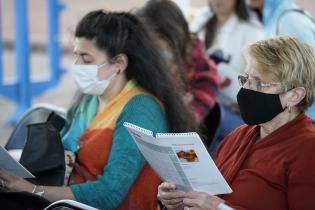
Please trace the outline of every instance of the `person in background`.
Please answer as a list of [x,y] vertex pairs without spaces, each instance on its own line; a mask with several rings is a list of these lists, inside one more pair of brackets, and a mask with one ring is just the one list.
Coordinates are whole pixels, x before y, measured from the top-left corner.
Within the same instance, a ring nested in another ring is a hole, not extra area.
[[262,8],[263,10],[263,4],[264,0],[249,0],[248,3],[248,5],[250,9],[253,13],[254,14],[255,14],[258,20],[262,23],[263,21],[263,13]]
[[153,32],[153,36],[161,54],[164,56],[167,61],[172,73],[178,82],[184,89],[183,98],[186,104],[192,112],[195,117],[197,124],[201,125],[206,117],[215,105],[216,105],[219,86],[219,78],[216,67],[213,61],[208,58],[204,52],[203,45],[197,37],[189,32],[189,28],[184,16],[179,7],[172,0],[150,0],[141,8],[137,10],[137,15],[143,19],[146,24]]
[[216,146],[222,139],[237,127],[244,123],[240,115],[236,100],[237,88],[237,75],[245,72],[245,62],[241,52],[245,46],[261,39],[265,38],[263,29],[259,22],[250,18],[249,12],[244,0],[208,0],[208,7],[200,13],[190,25],[190,30],[196,32],[205,45],[208,54],[217,61],[218,67],[217,65],[218,71],[221,77],[220,100],[223,113],[223,117],[218,139],[213,142],[213,149],[211,153],[215,152]]
[[217,210],[222,202],[238,210],[302,210],[315,209],[315,182],[314,178],[315,174],[314,154],[315,148],[315,128],[312,124],[311,119],[305,115],[305,111],[313,104],[315,95],[315,51],[306,44],[293,37],[285,36],[280,36],[254,43],[246,49],[247,68],[244,75],[239,75],[239,80],[241,87],[237,97],[240,111],[246,125],[241,126],[224,139],[217,153],[216,163],[222,174],[233,190],[231,194],[214,196],[201,192],[187,192],[175,191],[176,185],[169,183],[162,183],[159,187],[158,198],[169,210],[176,209]]
[[[251,0],[250,4],[252,8],[255,8],[263,14],[262,20],[266,31],[266,36],[270,37],[278,35],[288,35],[293,36],[308,44],[315,49],[315,19],[306,12],[300,9],[298,5],[292,0]],[[315,103],[310,108],[307,113],[312,119],[315,123]]]
[[63,199],[72,199],[100,209],[122,209],[155,210],[158,205],[156,194],[160,179],[147,163],[123,124],[126,121],[156,132],[185,132],[193,130],[194,125],[190,125],[191,118],[178,93],[177,85],[173,83],[168,70],[164,65],[164,61],[152,43],[151,39],[143,25],[134,15],[123,12],[107,12],[100,9],[89,13],[83,17],[76,27],[74,52],[76,59],[72,69],[76,83],[83,94],[79,97],[68,113],[68,122],[63,131],[63,142],[65,149],[75,152],[77,156],[77,161],[70,177],[70,187],[37,186],[21,178],[10,175],[4,171],[0,171],[0,189],[13,192],[24,191],[38,194],[51,201]]
[[228,64],[234,72],[240,73],[244,73],[245,63],[241,53],[242,49],[249,44],[261,39],[265,38],[262,26],[257,21],[250,19],[249,12],[244,0],[208,0],[209,5],[205,8],[201,9],[201,12],[195,18],[190,25],[190,30],[193,32],[198,33],[198,37],[202,40],[209,55],[220,48],[223,52],[225,58],[231,57]]

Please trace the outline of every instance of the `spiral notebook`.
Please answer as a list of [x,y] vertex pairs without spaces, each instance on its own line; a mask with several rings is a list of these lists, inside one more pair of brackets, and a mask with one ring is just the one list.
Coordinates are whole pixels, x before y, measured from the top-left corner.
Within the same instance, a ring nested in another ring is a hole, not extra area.
[[132,137],[147,161],[164,182],[165,181],[176,184],[178,190],[189,191],[196,191],[205,192],[214,195],[231,193],[233,192],[216,166],[202,142],[198,134],[194,132],[190,133],[158,133],[154,136],[152,131],[148,130],[127,122],[125,122],[124,125]]

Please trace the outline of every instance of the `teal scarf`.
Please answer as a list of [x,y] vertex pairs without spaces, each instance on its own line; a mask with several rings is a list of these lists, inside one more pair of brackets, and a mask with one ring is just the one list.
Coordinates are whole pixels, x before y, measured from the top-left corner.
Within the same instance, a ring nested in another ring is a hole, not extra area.
[[99,102],[98,97],[96,96],[87,95],[83,95],[80,100],[79,104],[76,106],[72,107],[69,111],[67,115],[67,123],[63,130],[61,132],[62,139],[65,150],[70,150],[74,152],[76,152],[79,148],[79,141],[81,134],[88,126],[96,115]]

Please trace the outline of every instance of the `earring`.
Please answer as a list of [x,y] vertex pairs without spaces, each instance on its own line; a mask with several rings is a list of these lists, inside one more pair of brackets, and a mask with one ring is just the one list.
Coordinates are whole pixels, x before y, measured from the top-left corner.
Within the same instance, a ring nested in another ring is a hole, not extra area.
[[289,114],[290,112],[291,114],[291,106],[287,106]]

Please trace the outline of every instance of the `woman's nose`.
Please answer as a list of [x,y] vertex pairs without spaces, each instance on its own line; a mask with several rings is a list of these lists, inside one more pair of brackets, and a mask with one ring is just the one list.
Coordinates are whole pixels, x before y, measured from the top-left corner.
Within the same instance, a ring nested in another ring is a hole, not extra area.
[[74,60],[73,64],[77,64],[82,65],[83,63],[82,59],[79,59],[79,57],[75,57],[77,58],[74,58]]

